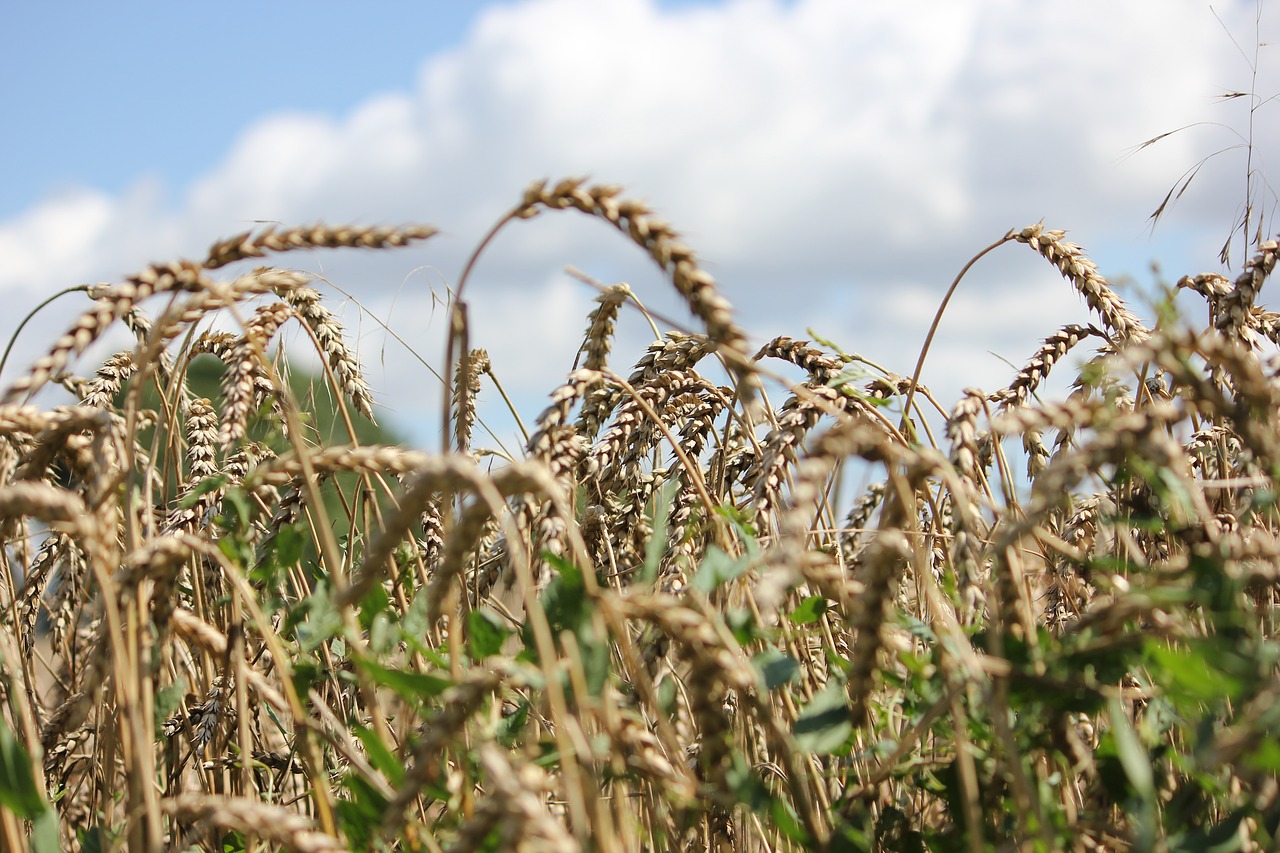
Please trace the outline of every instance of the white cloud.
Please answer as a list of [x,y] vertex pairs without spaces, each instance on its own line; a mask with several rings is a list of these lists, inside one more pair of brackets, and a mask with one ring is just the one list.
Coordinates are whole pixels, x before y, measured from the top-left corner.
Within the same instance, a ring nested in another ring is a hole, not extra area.
[[56,265],[55,273],[68,273],[71,277],[84,276],[93,269],[101,239],[111,220],[114,206],[111,199],[100,193],[86,190],[72,192],[49,198],[0,230],[0,289],[10,291],[46,282],[52,264]]
[[[1149,255],[1190,259],[1209,270],[1240,198],[1242,160],[1210,169],[1151,244],[1143,235],[1146,216],[1183,171],[1221,143],[1193,130],[1127,158],[1126,151],[1157,134],[1204,118],[1244,126],[1240,101],[1215,105],[1213,94],[1248,84],[1248,68],[1204,4],[1187,0],[1053,4],[976,0],[933,5],[754,0],[665,12],[645,0],[528,0],[491,7],[455,50],[427,59],[414,92],[376,94],[347,116],[277,115],[247,127],[231,151],[172,204],[144,187],[120,199],[88,191],[52,198],[0,226],[0,293],[32,304],[52,287],[119,275],[147,261],[201,250],[212,240],[258,221],[431,221],[448,232],[418,252],[352,258],[327,252],[281,260],[320,269],[336,284],[355,293],[434,364],[439,365],[441,317],[428,321],[431,290],[454,284],[469,249],[534,178],[581,174],[627,186],[686,231],[753,332],[801,335],[809,325],[909,373],[942,291],[967,258],[1008,229],[1042,218],[1094,247],[1106,273],[1140,272]],[[533,408],[568,368],[594,294],[556,274],[568,262],[602,278],[627,278],[654,309],[688,319],[641,253],[608,229],[565,212],[510,226],[467,284],[476,337]],[[1018,360],[1063,323],[1088,319],[1070,289],[1047,265],[1034,259],[984,263],[963,286],[929,362],[943,394],[991,374],[989,348]],[[383,399],[418,420],[433,402],[420,392],[427,374],[398,345],[389,344]],[[1215,7],[1236,39],[1252,44],[1252,2]],[[363,349],[381,356],[381,331],[364,323]],[[1273,110],[1258,113],[1258,139],[1275,138]]]

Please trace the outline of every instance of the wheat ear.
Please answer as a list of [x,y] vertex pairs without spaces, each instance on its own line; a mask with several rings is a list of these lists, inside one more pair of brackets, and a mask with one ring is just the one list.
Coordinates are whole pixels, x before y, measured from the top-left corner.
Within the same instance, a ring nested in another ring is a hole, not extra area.
[[289,810],[254,799],[199,793],[183,794],[161,801],[160,805],[162,812],[178,822],[184,823],[216,826],[233,830],[277,844],[297,853],[345,853],[349,848],[338,839],[319,830],[311,820]]
[[249,231],[218,242],[211,247],[204,268],[212,270],[240,260],[263,257],[269,252],[277,253],[304,249],[356,247],[375,249],[404,246],[413,242],[427,239],[438,233],[438,229],[428,225],[413,225],[394,227],[327,226],[318,224],[292,228],[270,227],[257,233]]
[[1101,317],[1105,325],[1123,341],[1144,339],[1150,333],[1137,317],[1131,313],[1106,279],[1098,272],[1096,264],[1085,256],[1081,247],[1065,240],[1065,231],[1046,230],[1041,223],[1023,229],[1014,236],[1017,241],[1028,245],[1057,267],[1062,275],[1070,281],[1084,297],[1089,307]]
[[104,333],[111,323],[127,314],[139,303],[154,295],[177,290],[198,291],[212,284],[201,268],[192,262],[180,261],[176,263],[149,266],[121,284],[101,290],[93,309],[83,314],[55,344],[47,354],[36,361],[27,375],[15,381],[0,401],[7,404],[39,389],[55,374],[63,370],[71,358],[81,353]]
[[544,182],[537,182],[526,190],[521,203],[512,214],[518,218],[531,218],[543,207],[556,210],[573,209],[601,218],[613,225],[646,250],[657,265],[666,272],[694,315],[704,322],[709,337],[725,355],[730,372],[736,377],[741,394],[750,399],[758,391],[759,381],[754,372],[745,334],[733,321],[731,306],[717,290],[713,277],[701,268],[693,250],[679,241],[677,232],[666,222],[655,217],[647,206],[635,200],[619,198],[622,188],[606,185],[586,185],[585,179],[566,179],[550,187]]

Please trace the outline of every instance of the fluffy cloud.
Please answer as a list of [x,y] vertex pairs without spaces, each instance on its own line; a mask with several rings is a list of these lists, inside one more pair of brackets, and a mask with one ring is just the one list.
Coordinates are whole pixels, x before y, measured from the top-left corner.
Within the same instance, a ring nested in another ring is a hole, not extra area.
[[[386,255],[289,257],[349,292],[433,365],[440,365],[442,313],[431,306],[455,281],[469,251],[531,179],[581,174],[625,185],[678,225],[705,258],[748,328],[762,338],[814,329],[901,372],[909,373],[943,289],[970,256],[1010,228],[1039,220],[1070,229],[1109,273],[1141,273],[1150,258],[1163,258],[1174,274],[1209,269],[1241,200],[1242,160],[1211,167],[1155,242],[1145,235],[1146,217],[1184,170],[1226,141],[1188,131],[1130,157],[1131,148],[1154,135],[1203,119],[1244,126],[1243,100],[1215,106],[1212,95],[1248,82],[1249,69],[1204,4],[1187,0],[1053,4],[969,0],[927,7],[820,0],[752,0],[666,11],[645,0],[530,0],[491,7],[452,51],[426,59],[415,91],[377,94],[347,116],[277,115],[247,127],[228,155],[171,202],[144,185],[119,199],[88,191],[53,197],[0,226],[0,294],[27,305],[66,283],[113,278],[150,260],[200,251],[210,240],[261,221],[433,221],[447,232],[420,250]],[[689,318],[640,252],[606,227],[563,212],[511,225],[480,264],[468,289],[475,346],[485,346],[531,412],[569,367],[593,292],[559,272],[569,262],[604,280],[628,279],[651,307],[684,323]],[[948,401],[962,384],[995,386],[1012,370],[988,351],[1016,361],[1063,323],[1086,320],[1086,310],[1051,268],[1019,246],[974,271],[952,305],[926,376]],[[388,403],[403,424],[436,424],[423,366],[352,305],[347,314]],[[1247,46],[1254,40],[1251,2],[1217,8],[1227,30]],[[631,318],[617,359],[628,362],[647,338],[642,321]],[[1258,113],[1257,138],[1275,138],[1274,111]],[[22,342],[33,356],[34,332]]]

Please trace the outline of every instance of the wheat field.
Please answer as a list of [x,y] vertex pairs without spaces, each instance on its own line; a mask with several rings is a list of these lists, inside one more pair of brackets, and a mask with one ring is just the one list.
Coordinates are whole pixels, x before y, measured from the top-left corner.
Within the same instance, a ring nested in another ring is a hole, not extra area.
[[[214,243],[206,258],[155,264],[114,285],[88,288],[89,308],[5,393],[0,411],[0,522],[8,570],[0,587],[0,836],[9,850],[420,851],[1265,850],[1280,840],[1278,625],[1280,421],[1280,317],[1256,304],[1280,248],[1259,238],[1239,276],[1189,275],[1175,285],[1203,298],[1202,318],[1179,316],[1169,290],[1148,321],[1133,312],[1078,246],[1041,224],[1010,231],[983,252],[1036,251],[1085,299],[1094,323],[1053,328],[1003,389],[969,389],[948,407],[915,374],[898,374],[822,343],[780,336],[755,352],[715,283],[672,227],[614,187],[569,180],[532,185],[477,249],[455,285],[440,407],[445,437],[440,453],[362,441],[355,423],[374,419],[373,396],[338,318],[286,253],[314,249],[387,251],[434,236],[436,228],[273,227]],[[472,265],[498,231],[559,210],[602,219],[652,258],[690,309],[697,333],[672,330],[638,355],[612,352],[619,312],[642,310],[626,283],[602,286],[576,361],[529,424],[518,458],[496,458],[473,447],[477,397],[501,394],[500,366],[469,345],[465,290]],[[317,348],[323,395],[299,395],[275,341],[291,325]],[[132,332],[132,344],[96,366],[77,358],[119,324]],[[75,405],[34,406],[30,396],[50,384],[72,393]],[[194,366],[215,359],[219,380],[213,392],[196,386]],[[316,405],[336,406],[336,436],[316,431]],[[213,317],[234,316],[237,332],[215,331]]]

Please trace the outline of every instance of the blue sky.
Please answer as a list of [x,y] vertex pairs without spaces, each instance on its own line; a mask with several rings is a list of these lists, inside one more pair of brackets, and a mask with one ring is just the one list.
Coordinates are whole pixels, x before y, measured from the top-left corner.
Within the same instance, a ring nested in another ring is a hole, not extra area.
[[281,110],[307,110],[340,116],[377,91],[411,88],[424,57],[456,44],[485,3],[462,2],[383,4],[260,2],[181,3],[145,2],[105,3],[83,0],[57,3],[5,3],[0,9],[0,92],[10,129],[5,141],[8,157],[24,166],[7,172],[0,189],[0,216],[14,215],[52,191],[83,183],[117,194],[142,176],[155,176],[178,188],[218,161],[247,124]]
[[[553,0],[344,4],[340,2],[4,4],[0,9],[0,96],[6,115],[0,181],[0,293],[16,319],[54,290],[85,281],[114,281],[146,262],[190,254],[257,221],[432,222],[445,233],[420,251],[374,256],[289,256],[288,262],[315,272],[363,353],[389,418],[421,438],[436,420],[419,359],[439,363],[439,303],[473,244],[533,179],[579,174],[624,185],[685,231],[757,339],[816,330],[908,374],[942,292],[966,259],[1009,229],[1039,220],[1070,231],[1110,277],[1135,277],[1139,304],[1152,260],[1170,277],[1217,269],[1216,254],[1243,199],[1245,159],[1235,150],[1210,160],[1182,201],[1153,233],[1146,218],[1170,187],[1202,157],[1238,142],[1248,123],[1248,98],[1219,103],[1214,95],[1250,87],[1254,41],[1274,38],[1277,25],[1248,1],[1144,0],[1047,4],[1022,0],[961,0],[941,5],[849,3],[844,0],[685,2]],[[647,304],[686,322],[687,316],[642,255],[606,229],[560,214],[509,230],[476,270],[473,335],[532,413],[569,367],[594,293],[563,273],[569,263],[604,281],[630,280]],[[997,388],[1045,335],[1090,317],[1077,295],[1026,248],[1005,247],[965,281],[945,320],[925,377],[949,403],[963,384]],[[16,363],[28,362],[84,305],[65,300],[44,312],[14,347]],[[1265,177],[1279,127],[1274,100],[1256,111],[1254,167]],[[647,341],[645,324],[633,316],[615,350],[623,373]],[[1274,56],[1262,50],[1256,87],[1263,96],[1280,92]],[[1197,122],[1205,123],[1135,154],[1145,138]],[[383,322],[412,345],[416,356],[384,332]]]
[[[15,215],[51,192],[73,185],[89,185],[117,194],[142,177],[158,177],[169,187],[180,188],[218,161],[248,123],[282,110],[314,111],[338,117],[376,92],[411,89],[424,59],[459,43],[478,14],[500,3],[469,0],[428,0],[419,3],[255,2],[224,0],[215,4],[182,2],[70,0],[56,3],[6,3],[0,6],[0,100],[6,108],[6,159],[22,167],[7,169],[0,185],[0,218]],[[705,0],[663,0],[661,8],[676,9],[706,5]]]

